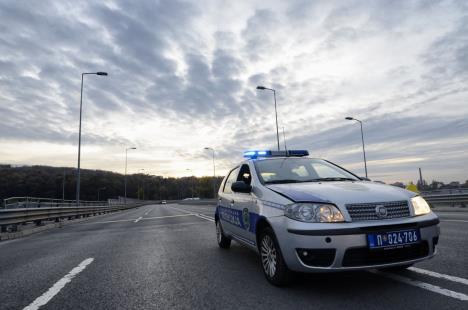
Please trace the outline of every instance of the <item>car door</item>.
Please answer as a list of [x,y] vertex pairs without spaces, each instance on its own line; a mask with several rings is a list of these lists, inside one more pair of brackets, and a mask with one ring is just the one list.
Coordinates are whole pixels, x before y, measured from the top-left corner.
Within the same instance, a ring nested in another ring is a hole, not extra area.
[[[234,229],[233,233],[242,241],[254,246],[256,244],[255,227],[258,216],[258,212],[256,204],[256,200],[251,193],[232,192],[232,208],[238,218],[239,225],[233,228]],[[252,185],[252,175],[248,164],[244,164],[240,167],[236,182],[237,181],[242,181],[248,185]]]
[[219,195],[218,212],[219,219],[223,230],[227,235],[231,235],[236,234],[236,226],[240,225],[237,214],[233,210],[234,198],[231,186],[237,179],[238,177],[240,167],[236,167],[229,173],[223,186],[222,190]]

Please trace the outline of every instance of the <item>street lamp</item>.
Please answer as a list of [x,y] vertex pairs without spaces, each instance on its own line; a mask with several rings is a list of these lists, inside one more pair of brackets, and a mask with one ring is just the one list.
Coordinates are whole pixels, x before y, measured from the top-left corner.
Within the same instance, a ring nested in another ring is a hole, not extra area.
[[126,178],[127,174],[128,150],[136,150],[136,147],[129,147],[131,148],[126,148],[125,153],[125,167],[124,184],[124,204],[126,204],[127,198],[127,183]]
[[265,87],[263,86],[257,86],[256,89],[259,90],[269,90],[273,92],[274,98],[275,110],[276,126],[277,140],[277,144],[278,152],[280,149],[279,135],[278,124],[277,109],[276,96],[276,92],[274,89]]
[[[194,184],[193,175],[191,176],[192,182],[191,181],[192,185],[192,192],[191,190],[192,194],[192,200],[194,197]],[[191,172],[192,175],[193,173],[192,169],[188,168],[186,170]]]
[[80,106],[79,123],[79,136],[78,155],[77,176],[76,197],[76,201],[78,207],[80,204],[80,169],[81,147],[81,138],[82,116],[82,107],[83,89],[84,75],[96,75],[105,76],[109,75],[105,72],[97,72],[93,73],[82,73],[81,84]]
[[366,159],[365,146],[364,142],[363,127],[362,121],[359,120],[352,117],[347,117],[344,119],[349,120],[353,120],[359,122],[361,130],[362,145],[363,153],[364,163],[365,169],[365,173],[367,179],[368,177],[367,166]]
[[216,178],[215,161],[215,150],[213,148],[209,147],[205,147],[204,149],[206,150],[210,150],[212,151],[213,169],[213,198],[216,198]]

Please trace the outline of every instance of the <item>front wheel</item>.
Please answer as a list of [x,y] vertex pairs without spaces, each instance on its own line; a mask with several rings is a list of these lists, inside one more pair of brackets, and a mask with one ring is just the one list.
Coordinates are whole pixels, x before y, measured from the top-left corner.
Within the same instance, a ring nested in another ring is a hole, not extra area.
[[226,249],[230,248],[231,243],[231,239],[225,236],[224,234],[220,223],[219,220],[215,222],[216,227],[216,231],[217,241],[220,248]]
[[291,279],[291,273],[287,267],[285,263],[278,244],[276,238],[272,229],[268,227],[262,231],[259,239],[260,243],[259,248],[263,270],[265,276],[269,282],[276,286],[281,286],[285,285],[289,283]]

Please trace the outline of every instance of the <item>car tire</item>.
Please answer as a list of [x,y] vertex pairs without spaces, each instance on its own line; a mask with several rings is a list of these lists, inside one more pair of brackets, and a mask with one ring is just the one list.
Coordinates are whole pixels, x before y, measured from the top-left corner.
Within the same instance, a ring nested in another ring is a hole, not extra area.
[[266,227],[260,234],[259,241],[258,249],[259,248],[262,269],[267,280],[272,284],[276,286],[283,286],[289,284],[291,280],[291,272],[288,268],[285,262],[283,257],[275,235],[273,231],[270,227]]
[[223,232],[222,227],[218,219],[215,223],[216,227],[216,229],[217,241],[220,248],[225,249],[229,249],[231,244],[231,239],[225,236]]

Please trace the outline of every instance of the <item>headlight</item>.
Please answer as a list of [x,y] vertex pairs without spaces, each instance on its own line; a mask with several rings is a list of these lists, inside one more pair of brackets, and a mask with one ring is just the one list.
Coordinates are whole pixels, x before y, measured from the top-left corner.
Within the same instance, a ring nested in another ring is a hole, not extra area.
[[340,222],[344,222],[343,216],[339,209],[333,205],[329,204],[300,203],[294,203],[296,204],[287,205],[285,209],[285,216],[295,220],[306,222],[318,222],[323,223]]
[[415,215],[422,215],[427,214],[431,212],[431,210],[427,202],[420,196],[416,196],[411,199],[411,201]]

